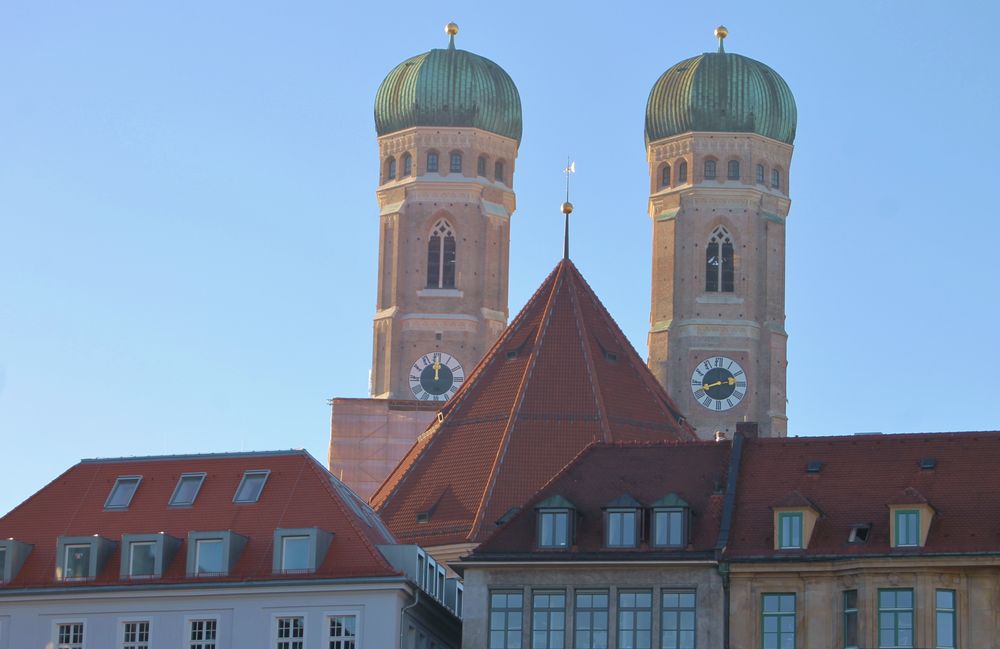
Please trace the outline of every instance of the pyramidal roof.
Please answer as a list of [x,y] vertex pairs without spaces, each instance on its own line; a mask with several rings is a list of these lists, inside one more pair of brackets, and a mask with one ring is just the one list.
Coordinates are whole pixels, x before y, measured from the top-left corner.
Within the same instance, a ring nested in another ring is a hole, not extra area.
[[504,514],[521,505],[592,442],[685,440],[697,437],[572,262],[565,258],[559,263],[430,426],[370,500],[398,539],[430,546],[481,541]]

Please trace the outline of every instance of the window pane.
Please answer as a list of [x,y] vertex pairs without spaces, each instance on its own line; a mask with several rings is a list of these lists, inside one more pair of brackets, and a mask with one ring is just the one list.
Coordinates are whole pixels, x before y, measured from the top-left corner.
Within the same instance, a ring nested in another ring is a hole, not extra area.
[[678,171],[678,182],[682,183],[687,181],[687,161],[683,161],[679,164]]
[[282,569],[286,571],[304,570],[308,570],[312,568],[310,558],[311,539],[307,536],[295,536],[282,538]]
[[208,540],[196,540],[196,574],[220,574],[226,571],[223,566],[223,541],[220,539],[212,539]]
[[65,551],[64,576],[68,579],[83,579],[91,577],[90,568],[91,546],[89,545],[70,545],[66,546]]
[[455,288],[456,264],[456,242],[454,236],[445,236],[443,248],[442,281],[442,287],[447,288]]
[[265,482],[267,478],[267,472],[251,472],[247,471],[244,475],[235,498],[235,502],[241,502],[245,503],[256,502],[259,498]]
[[6,548],[0,548],[0,581],[2,581],[5,573],[6,557]]
[[733,180],[738,180],[740,177],[740,165],[739,161],[732,160],[728,162],[728,179]]
[[450,159],[450,172],[462,172],[462,155],[459,153],[452,153]]
[[139,476],[131,476],[127,477],[119,477],[116,481],[113,487],[105,505],[106,508],[124,508],[128,507],[132,498],[135,493],[141,479]]
[[504,167],[503,162],[495,162],[495,172],[494,176],[496,181],[505,182]]
[[721,264],[720,255],[720,244],[717,242],[710,242],[706,249],[706,265],[705,270],[706,288],[706,292],[715,292],[719,291],[719,269]]
[[438,153],[427,153],[427,171],[432,172],[436,172],[439,170],[438,163]]
[[204,479],[204,475],[182,475],[180,478],[170,501],[170,505],[192,505]]
[[136,542],[131,544],[130,576],[151,576],[155,574],[155,544],[151,542]]
[[734,252],[732,243],[727,242],[722,244],[721,255],[721,292],[734,292]]

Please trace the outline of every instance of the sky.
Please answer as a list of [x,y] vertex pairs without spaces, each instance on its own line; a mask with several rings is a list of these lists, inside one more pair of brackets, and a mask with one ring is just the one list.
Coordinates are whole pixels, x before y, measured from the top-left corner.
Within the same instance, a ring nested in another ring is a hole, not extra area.
[[1000,18],[996,3],[884,2],[543,3],[119,2],[81,3],[11,0],[0,5],[0,455],[0,513],[12,508],[82,458],[295,448],[325,459],[329,440],[329,398],[367,396],[376,290],[378,159],[372,112],[376,88],[389,70],[407,57],[447,44],[444,23],[459,23],[458,46],[497,61],[520,90],[525,124],[514,181],[518,204],[510,231],[510,314],[514,315],[561,257],[563,170],[568,155],[576,162],[571,257],[643,357],[649,321],[651,231],[643,131],[646,98],[656,78],[677,61],[716,48],[715,25],[728,26],[727,49],[765,62],[785,78],[797,99],[798,127],[789,181],[792,204],[787,227],[788,414],[790,435],[997,429],[999,345],[996,249],[1000,228],[991,189],[998,180],[1000,68],[989,30]]

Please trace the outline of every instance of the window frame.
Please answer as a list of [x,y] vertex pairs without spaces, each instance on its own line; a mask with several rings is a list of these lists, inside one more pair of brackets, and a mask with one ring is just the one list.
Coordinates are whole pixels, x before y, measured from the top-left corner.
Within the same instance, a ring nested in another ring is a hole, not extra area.
[[[219,649],[223,646],[222,641],[222,634],[220,620],[220,616],[209,614],[207,615],[186,615],[184,618],[184,649]],[[194,624],[201,622],[207,623],[211,621],[214,634],[214,638],[207,638],[195,639],[191,637],[194,631]]]
[[497,160],[494,164],[494,181],[499,182],[506,184],[505,167],[504,160]]
[[[617,593],[616,628],[615,639],[618,647],[626,646],[637,647],[642,646],[653,647],[653,613],[655,609],[652,589],[618,589]],[[649,596],[649,606],[640,606],[637,602],[634,606],[628,607],[623,602],[623,596]],[[623,613],[633,613],[633,623],[631,628],[626,629],[623,623]],[[642,613],[648,613],[648,628],[640,628],[639,618]],[[622,643],[625,632],[631,632],[631,643]],[[648,634],[648,639],[644,644],[638,641],[641,632]]]
[[[881,649],[910,649],[914,648],[915,622],[915,604],[913,588],[881,588],[877,590],[878,602],[877,629],[877,646]],[[901,629],[900,622],[900,616],[908,614],[909,614],[910,626],[909,625],[910,639],[909,644],[899,644],[899,633]],[[892,630],[893,634],[893,640],[891,644],[885,643],[883,639],[883,625],[882,620],[884,615],[891,615],[893,622]],[[883,594],[894,593],[894,607],[883,607]],[[909,595],[910,607],[902,607],[898,605],[898,597],[902,592]]]
[[477,159],[477,177],[487,178],[487,157],[484,155],[480,155]]
[[[63,618],[52,621],[52,647],[55,649],[86,649],[88,645],[87,640],[87,620],[84,618]],[[65,626],[75,626],[80,625],[80,641],[76,643],[72,641],[65,643],[60,642],[60,627]]]
[[[893,511],[894,521],[894,547],[920,547],[920,510],[915,508],[908,508],[904,509],[897,509]],[[900,533],[904,528],[902,524],[904,518],[908,519],[913,516],[913,530],[907,529],[907,533],[905,537]],[[914,537],[911,542],[904,543],[903,540],[910,541],[909,535],[912,530]]]
[[735,293],[736,282],[735,261],[736,249],[733,237],[724,225],[720,224],[714,228],[709,236],[705,254],[705,293]]
[[[486,622],[487,640],[487,649],[512,649],[523,646],[524,620],[524,608],[525,598],[523,589],[489,589],[488,594],[488,614]],[[510,604],[509,599],[505,599],[503,607],[495,607],[493,598],[498,595],[502,595],[506,598],[517,596],[520,600],[520,604],[516,606]],[[495,614],[503,614],[503,628],[494,629],[493,620]],[[503,640],[501,644],[494,644],[494,632],[503,632]],[[510,623],[512,613],[518,615],[518,621],[515,626]],[[510,641],[512,637],[517,637],[517,642],[512,645]]]
[[[308,637],[307,615],[303,612],[292,612],[284,611],[272,613],[270,641],[269,645],[270,649],[306,649]],[[283,638],[280,636],[281,630],[281,622],[284,620],[300,620],[301,635],[298,637],[290,636]]]
[[[570,526],[572,521],[571,514],[572,509],[564,508],[546,507],[548,508],[540,508],[537,513],[537,521],[538,531],[536,540],[538,548],[542,549],[557,550],[563,550],[568,549],[571,545],[570,541],[572,537]],[[552,531],[552,543],[545,543],[545,533],[546,529],[545,522],[549,517],[564,517],[565,521],[563,529],[564,534],[562,543],[559,542],[559,528],[558,524],[554,524]]]
[[443,217],[436,220],[428,237],[427,272],[427,289],[455,289],[457,284],[457,238],[454,227],[448,219]]
[[781,189],[781,170],[775,166],[771,171],[771,188],[779,190]]
[[[660,622],[660,643],[661,649],[696,649],[697,645],[697,591],[693,589],[665,589],[661,591]],[[669,642],[666,636],[667,630],[667,617],[668,613],[676,614],[676,629],[677,635],[674,642]],[[684,613],[691,613],[692,629],[683,628]],[[691,644],[684,644],[680,634],[686,631],[691,631]],[[666,599],[669,596],[678,596],[677,606],[668,606]],[[682,596],[690,596],[692,600],[691,606],[685,606]]]
[[671,186],[672,172],[671,166],[669,163],[665,163],[661,166],[660,171],[659,186],[662,188],[667,188]]
[[[935,613],[934,620],[934,645],[935,649],[954,649],[958,647],[957,610],[957,593],[955,589],[945,589],[937,588],[934,593],[934,609]],[[940,622],[942,615],[947,616],[950,620],[950,641],[946,641],[948,644],[942,644],[941,633],[941,626]],[[951,597],[950,608],[940,606],[939,595],[946,593]]]
[[[271,471],[268,469],[250,469],[244,471],[239,484],[234,494],[232,501],[235,504],[253,504],[258,503],[266,486]],[[240,499],[240,495],[244,488],[244,486],[249,478],[264,477],[252,499],[245,497]]]
[[[104,506],[104,511],[127,511],[137,492],[142,482],[143,476],[139,475],[124,475],[117,477],[113,486],[106,499]],[[134,486],[129,494],[127,499],[124,504],[113,505],[112,501],[121,486],[128,482],[134,482]]]
[[[225,540],[222,538],[203,538],[195,540],[195,572],[194,576],[216,576],[229,574],[226,568],[225,553]],[[201,560],[203,547],[215,546],[217,544],[219,548],[219,570],[215,571],[201,570]]]
[[[605,510],[605,547],[614,549],[627,548],[636,548],[639,546],[640,536],[639,526],[640,520],[640,511],[638,508],[626,507],[610,507]],[[622,543],[612,543],[613,521],[618,520],[620,516],[622,520],[621,531]],[[625,537],[626,527],[623,520],[629,515],[633,516],[631,528],[632,538],[632,543],[625,543]]]
[[[606,589],[589,590],[585,589],[574,589],[573,598],[574,603],[573,616],[573,646],[577,649],[594,649],[594,633],[604,631],[604,647],[610,646],[610,642],[613,632],[610,619],[610,610],[611,593]],[[580,596],[599,597],[604,597],[604,607],[593,605],[593,599],[590,606],[582,606],[580,602]],[[604,613],[604,629],[595,628],[594,614]],[[586,629],[580,627],[581,612],[589,615],[589,620]],[[586,644],[581,641],[579,635],[582,630],[589,634]]]
[[[150,649],[152,646],[152,624],[150,619],[126,618],[119,618],[118,623],[118,641],[116,645],[118,649]],[[145,625],[146,641],[140,639],[141,628],[135,630],[136,636],[136,640],[129,640],[125,637],[128,630],[128,625]]]
[[[331,649],[357,649],[363,646],[362,641],[362,614],[360,610],[350,609],[352,610],[337,610],[324,612],[323,620],[322,646]],[[349,619],[353,619],[353,636],[331,636],[331,622],[335,619]]]
[[449,173],[463,173],[464,165],[464,157],[461,151],[452,151],[449,155]]
[[[651,513],[652,531],[650,535],[650,546],[660,548],[682,548],[687,546],[688,532],[688,508],[681,506],[673,507],[653,507]],[[673,515],[679,516],[680,538],[679,543],[670,543],[671,532],[676,528],[671,521]],[[660,514],[665,514],[667,523],[665,534],[665,543],[659,543],[658,538],[661,527],[659,520]]]
[[[190,472],[188,473],[182,473],[178,478],[178,480],[168,502],[168,506],[173,507],[192,507],[194,504],[207,475],[207,472]],[[197,484],[189,502],[179,502],[178,498],[181,487],[185,480],[198,478]]]
[[427,151],[425,158],[425,163],[426,171],[429,172],[439,173],[440,167],[440,155],[438,151]]
[[[842,623],[841,627],[842,633],[842,639],[841,646],[845,649],[859,649],[858,637],[860,634],[859,622],[858,589],[847,589],[842,592]],[[849,620],[853,618],[854,625],[854,643],[850,642],[848,630],[849,628]],[[849,605],[848,598],[853,593],[853,606]]]
[[[64,575],[62,581],[82,581],[91,580],[95,578],[93,566],[94,554],[94,547],[92,543],[78,542],[80,543],[67,543],[62,546],[62,555],[63,561],[62,566]],[[66,576],[69,563],[69,552],[75,548],[86,548],[88,553],[86,558],[87,570],[87,574],[83,576]]]
[[677,167],[677,183],[675,184],[680,184],[688,182],[688,165],[687,160],[682,159],[678,162]]
[[[779,592],[775,593],[761,593],[761,648],[767,647],[766,636],[770,633],[776,634],[776,641],[775,646],[782,647],[782,638],[791,632],[792,639],[792,645],[796,646],[797,632],[797,594],[793,592]],[[767,598],[778,598],[778,611],[767,611]],[[769,617],[777,620],[776,630],[772,632],[766,630],[766,621]],[[785,597],[792,597],[792,608],[790,612],[781,610]],[[792,630],[789,632],[782,629],[782,620],[789,618],[793,620]]]
[[[136,540],[129,542],[127,546],[128,562],[128,575],[130,579],[141,578],[149,578],[157,576],[156,566],[157,562],[157,542],[150,540]],[[143,574],[139,575],[135,574],[135,550],[137,546],[145,547],[149,546],[152,550],[153,565],[150,574]]]
[[[778,550],[804,549],[804,512],[778,512],[778,535],[779,533],[778,546]],[[786,543],[786,523],[789,524],[788,530],[789,534],[788,543]],[[797,532],[797,539],[793,538]]]
[[[563,649],[566,645],[566,637],[567,633],[566,624],[567,598],[566,591],[557,589],[550,590],[546,589],[532,590],[531,597],[531,635],[529,645],[532,649]],[[562,613],[562,628],[553,628],[553,614]],[[553,606],[550,601],[554,597],[562,599],[562,606]],[[545,642],[537,642],[536,634],[540,632],[545,634]],[[540,606],[539,598],[549,598],[544,606]],[[538,620],[544,620],[544,628],[539,628]],[[561,642],[552,642],[561,635]]]
[[759,162],[756,166],[756,171],[755,180],[757,184],[765,185],[766,180],[766,173],[765,166]]
[[718,178],[717,161],[713,158],[704,159],[703,166],[703,176],[705,180],[717,180]]
[[0,545],[0,584],[5,583],[9,581],[7,577],[7,567],[8,555],[13,553],[10,553],[5,545]]
[[741,180],[741,167],[740,160],[736,159],[727,160],[727,180]]
[[409,177],[412,173],[412,164],[413,160],[411,154],[407,152],[401,158],[402,163],[401,167],[401,171],[400,178]]

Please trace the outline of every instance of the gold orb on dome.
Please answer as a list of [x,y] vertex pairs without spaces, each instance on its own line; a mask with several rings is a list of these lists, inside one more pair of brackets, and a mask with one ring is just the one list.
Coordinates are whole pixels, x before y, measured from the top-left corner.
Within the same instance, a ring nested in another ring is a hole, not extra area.
[[573,211],[573,204],[567,201],[562,204],[561,209],[562,213],[569,214]]
[[725,26],[721,25],[715,29],[714,34],[716,38],[720,39],[725,39],[728,35],[728,30]]
[[459,32],[459,28],[457,24],[453,22],[449,22],[445,28],[445,32],[450,36],[454,36]]

